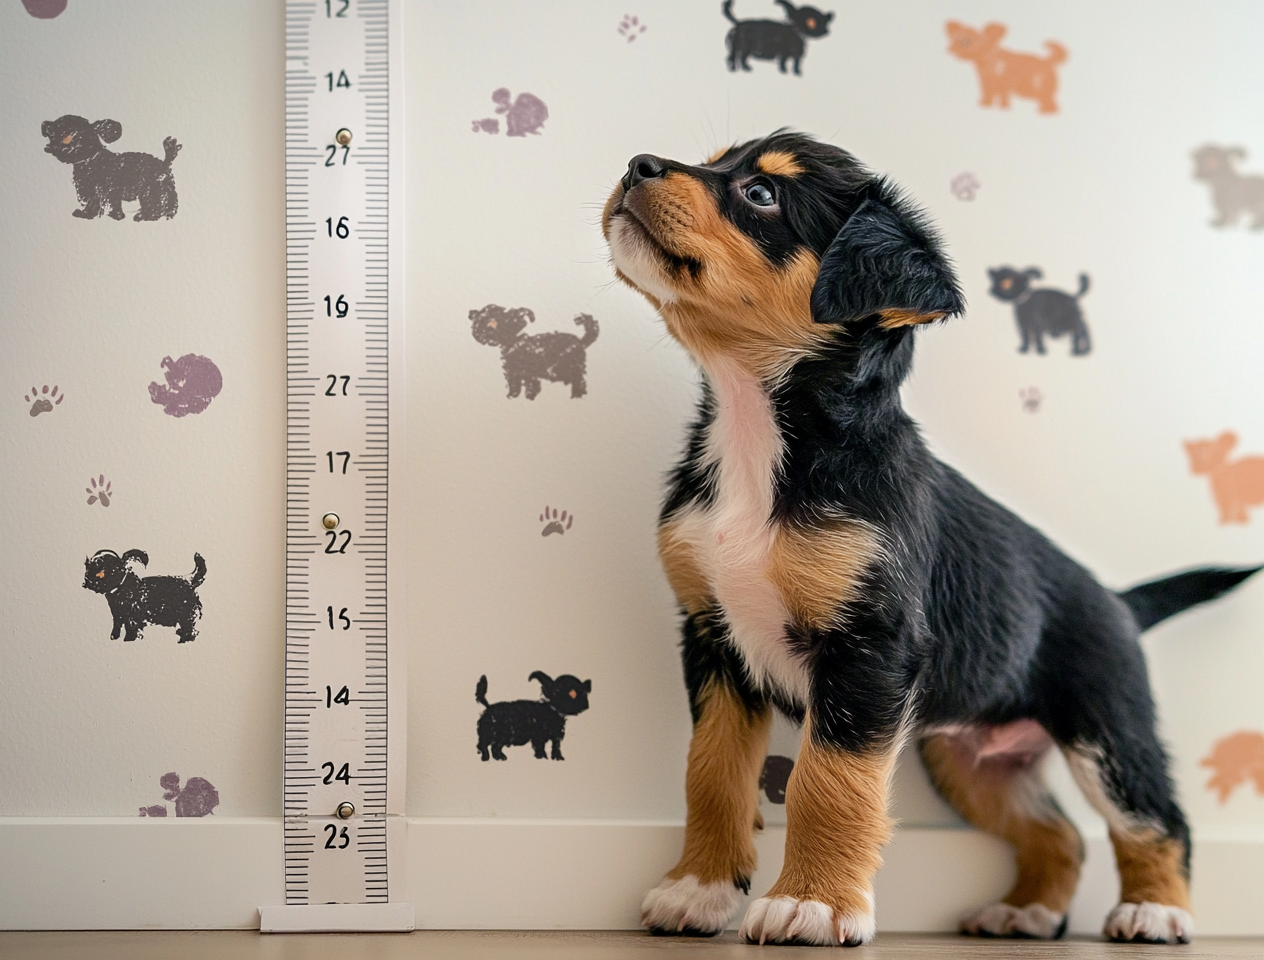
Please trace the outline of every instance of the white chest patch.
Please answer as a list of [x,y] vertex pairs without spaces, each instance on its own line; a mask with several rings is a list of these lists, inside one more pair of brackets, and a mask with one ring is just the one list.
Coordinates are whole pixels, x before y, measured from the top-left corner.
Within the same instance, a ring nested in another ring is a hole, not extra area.
[[791,651],[785,634],[790,618],[779,592],[767,576],[770,554],[777,531],[771,519],[774,483],[784,455],[784,441],[775,419],[771,398],[759,381],[733,364],[714,360],[705,367],[716,402],[715,416],[709,429],[703,463],[717,472],[716,497],[711,506],[694,505],[677,515],[676,534],[689,543],[720,604],[732,639],[744,656],[747,668],[756,685],[774,688],[801,706],[808,701],[809,677],[802,660]]

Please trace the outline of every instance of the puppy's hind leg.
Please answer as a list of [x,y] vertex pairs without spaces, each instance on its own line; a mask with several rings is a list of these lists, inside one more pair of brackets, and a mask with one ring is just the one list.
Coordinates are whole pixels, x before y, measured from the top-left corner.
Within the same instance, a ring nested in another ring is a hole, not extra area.
[[[963,919],[961,931],[972,935],[1056,939],[1065,932],[1068,908],[1077,884],[1083,856],[1082,839],[1044,786],[1039,770],[1039,756],[1020,758],[1002,756],[978,758],[976,749],[964,738],[936,734],[920,744],[922,759],[938,791],[973,825],[1009,842],[1016,850],[1018,876],[1014,886],[1001,902],[992,904]],[[1045,752],[1053,743],[1047,739]]]
[[685,621],[683,655],[694,725],[686,772],[687,818],[682,856],[660,884],[646,894],[641,907],[641,920],[655,935],[716,935],[723,931],[738,906],[742,892],[747,892],[756,861],[753,834],[758,815],[758,778],[768,743],[771,715],[766,701],[747,682],[743,665],[723,637],[723,627],[712,612],[703,611]]

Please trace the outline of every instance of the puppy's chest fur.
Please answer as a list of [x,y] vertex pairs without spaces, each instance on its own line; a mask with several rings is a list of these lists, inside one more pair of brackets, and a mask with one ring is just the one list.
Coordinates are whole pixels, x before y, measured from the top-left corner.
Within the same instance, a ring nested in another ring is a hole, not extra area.
[[800,706],[807,704],[811,677],[804,652],[789,641],[792,629],[798,636],[840,625],[846,604],[856,596],[861,576],[878,553],[878,539],[871,527],[839,516],[802,525],[773,519],[777,482],[786,448],[772,399],[762,383],[736,365],[723,362],[707,363],[706,370],[714,398],[713,417],[707,428],[701,466],[714,472],[714,497],[708,502],[696,500],[670,516],[660,532],[660,548],[669,579],[687,611],[718,607],[756,685],[775,689]]

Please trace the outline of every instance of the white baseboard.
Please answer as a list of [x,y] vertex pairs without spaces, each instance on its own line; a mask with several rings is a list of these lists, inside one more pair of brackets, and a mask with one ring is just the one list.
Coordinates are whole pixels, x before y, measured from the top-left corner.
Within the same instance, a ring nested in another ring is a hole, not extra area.
[[[281,819],[207,819],[92,818],[0,818],[0,929],[138,929],[259,928],[259,907],[282,904]],[[640,896],[676,861],[683,832],[680,825],[662,822],[426,819],[409,819],[407,881],[397,898],[414,904],[418,929],[635,929]],[[907,828],[886,848],[876,890],[880,931],[929,932],[952,930],[961,913],[1002,896],[1013,877],[1013,856],[1001,842],[970,830]],[[1194,843],[1194,911],[1200,935],[1264,935],[1264,835],[1197,835]],[[1090,838],[1085,872],[1072,911],[1071,930],[1095,934],[1117,894],[1118,884],[1106,839]],[[779,871],[785,828],[771,828],[758,838],[761,866],[754,879],[752,896],[766,891]]]

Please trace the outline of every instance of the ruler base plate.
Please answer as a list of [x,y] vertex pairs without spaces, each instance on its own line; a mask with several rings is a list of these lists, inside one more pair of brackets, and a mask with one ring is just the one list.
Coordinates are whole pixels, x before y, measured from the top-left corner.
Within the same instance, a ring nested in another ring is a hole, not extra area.
[[260,908],[260,933],[341,932],[402,932],[415,930],[415,911],[412,903],[391,902],[384,904],[332,904],[265,906]]

